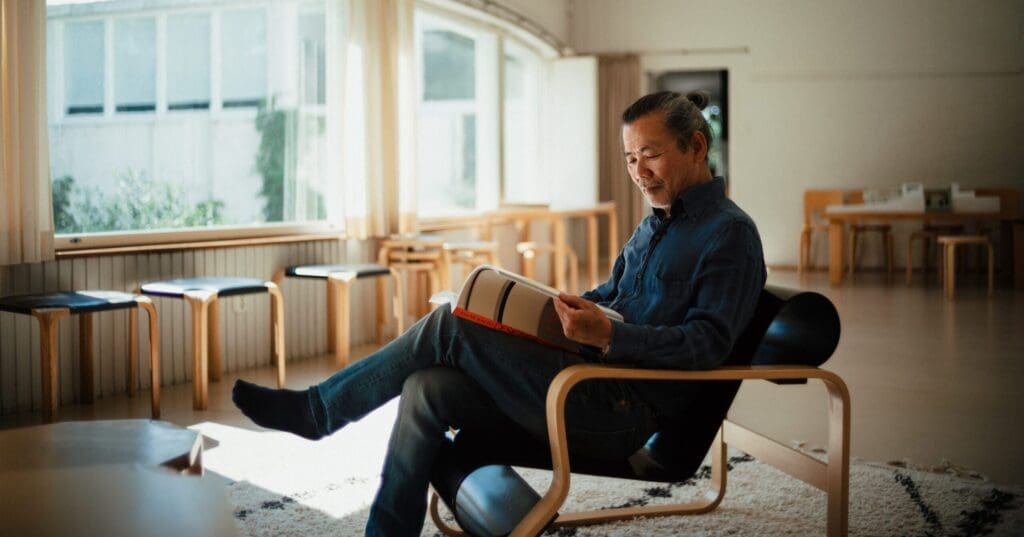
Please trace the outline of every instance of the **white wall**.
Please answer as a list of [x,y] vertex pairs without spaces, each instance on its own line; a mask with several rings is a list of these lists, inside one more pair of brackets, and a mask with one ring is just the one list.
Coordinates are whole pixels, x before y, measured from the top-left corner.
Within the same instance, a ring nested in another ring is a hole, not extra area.
[[[927,186],[944,186],[955,181],[967,186],[1024,186],[1024,36],[1024,3],[1017,1],[865,1],[821,2],[802,0],[764,2],[667,0],[570,0],[569,44],[581,53],[638,52],[645,71],[722,68],[730,70],[730,157],[732,196],[758,222],[769,264],[795,264],[801,217],[801,196],[804,189],[894,186],[904,181],[921,181]],[[746,47],[748,52],[707,50]]]
[[569,36],[568,0],[498,0],[504,5],[530,19],[562,41],[567,43]]

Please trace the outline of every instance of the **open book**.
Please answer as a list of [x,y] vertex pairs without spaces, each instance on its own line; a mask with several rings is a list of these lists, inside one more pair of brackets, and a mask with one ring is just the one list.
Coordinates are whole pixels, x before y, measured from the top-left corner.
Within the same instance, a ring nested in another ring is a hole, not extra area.
[[[453,300],[449,297],[454,315],[503,332],[567,351],[580,353],[581,344],[564,337],[561,324],[554,307],[553,300],[559,293],[556,289],[514,273],[489,265],[480,265],[469,275],[460,292]],[[613,310],[599,306],[610,319],[622,321],[623,317]]]

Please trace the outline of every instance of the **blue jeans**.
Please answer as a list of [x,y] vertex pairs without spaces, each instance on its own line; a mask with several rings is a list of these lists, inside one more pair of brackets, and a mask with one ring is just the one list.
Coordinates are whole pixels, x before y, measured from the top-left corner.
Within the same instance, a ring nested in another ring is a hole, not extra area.
[[[366,536],[419,536],[424,519],[431,466],[449,427],[523,431],[546,442],[545,399],[549,383],[565,367],[586,361],[581,356],[552,349],[455,317],[447,307],[440,307],[417,322],[408,331],[373,354],[335,374],[310,390],[310,402],[319,433],[327,436],[401,394],[398,413],[385,458],[381,484],[370,510]],[[638,449],[656,428],[652,410],[634,392],[632,383],[597,380],[581,383],[570,394],[565,407],[570,452],[594,458],[623,459]]]

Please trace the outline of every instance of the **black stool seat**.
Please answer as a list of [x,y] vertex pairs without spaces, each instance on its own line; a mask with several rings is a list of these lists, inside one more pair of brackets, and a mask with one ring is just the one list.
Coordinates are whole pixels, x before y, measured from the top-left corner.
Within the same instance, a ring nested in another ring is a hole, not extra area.
[[310,265],[301,265],[288,267],[285,271],[286,276],[291,277],[318,279],[327,279],[331,273],[354,273],[357,278],[386,276],[390,274],[389,269],[383,265],[368,263],[359,263],[355,264],[332,264]]
[[137,307],[136,295],[116,291],[88,290],[76,292],[64,292],[18,295],[7,296],[0,298],[0,311],[5,311],[22,314],[31,314],[32,310],[47,308],[68,308],[72,314],[86,313],[131,308]]
[[228,296],[267,292],[266,281],[254,278],[226,277],[194,277],[151,282],[142,286],[141,290],[144,294],[168,297],[181,297],[191,291],[209,291],[214,292],[219,296]]

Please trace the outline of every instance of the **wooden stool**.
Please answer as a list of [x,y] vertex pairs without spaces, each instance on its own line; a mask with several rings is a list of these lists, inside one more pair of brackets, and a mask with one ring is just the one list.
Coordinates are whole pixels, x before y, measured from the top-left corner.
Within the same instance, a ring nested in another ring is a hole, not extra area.
[[[535,258],[538,253],[550,253],[557,256],[557,246],[548,244],[541,244],[534,242],[522,242],[516,245],[517,252],[521,254],[523,258],[523,275],[531,279],[535,278]],[[569,267],[569,281],[570,289],[561,289],[559,290],[573,293],[579,292],[578,256],[572,248],[565,246],[564,251]]]
[[976,244],[983,245],[988,249],[988,296],[992,296],[993,292],[994,262],[994,252],[992,244],[987,236],[979,235],[959,235],[955,236],[939,236],[936,241],[942,249],[944,268],[943,282],[945,295],[948,300],[953,300],[955,296],[956,255],[955,250],[958,245]]
[[124,309],[129,309],[129,345],[128,366],[126,371],[129,397],[134,397],[137,387],[137,336],[138,308],[144,308],[148,313],[151,375],[151,412],[153,419],[158,419],[160,414],[159,399],[160,392],[159,335],[155,309],[149,298],[127,293],[112,291],[79,291],[0,297],[0,311],[31,315],[38,320],[40,329],[41,385],[42,396],[41,407],[43,422],[48,423],[55,421],[58,406],[57,373],[57,324],[60,319],[69,315],[79,315],[80,367],[80,396],[83,403],[92,403],[94,399],[93,380],[94,364],[92,318],[92,313]]
[[443,252],[444,266],[447,273],[445,278],[447,282],[446,288],[450,288],[453,283],[452,278],[452,270],[455,263],[466,265],[471,269],[482,264],[489,264],[493,266],[500,267],[497,255],[497,243],[493,241],[463,241],[461,242],[445,242],[442,248]]
[[[915,240],[920,240],[922,244],[922,274],[926,280],[929,264],[929,249],[931,243],[935,241],[938,236],[943,235],[958,235],[964,232],[964,226],[957,224],[925,224],[921,230],[915,231],[911,234],[908,240],[906,259],[906,281],[909,286],[912,282],[912,274],[913,270],[912,255],[913,244]],[[943,263],[940,261],[939,266]]]
[[267,292],[271,296],[271,322],[272,358],[278,369],[278,387],[283,388],[285,381],[285,363],[283,321],[283,298],[276,283],[251,278],[215,277],[195,277],[152,282],[142,285],[140,291],[147,295],[183,299],[187,301],[192,311],[193,409],[204,410],[208,407],[208,380],[218,381],[220,377],[219,297]]
[[292,266],[277,272],[272,279],[279,287],[285,276],[289,277],[326,280],[328,284],[327,301],[327,333],[328,345],[333,349],[336,363],[343,367],[349,364],[350,354],[350,314],[349,291],[354,280],[366,278],[375,278],[377,287],[376,335],[378,344],[384,344],[383,329],[385,322],[385,292],[386,278],[390,276],[394,283],[395,290],[393,308],[396,321],[396,337],[403,332],[403,305],[401,283],[397,270],[377,264],[327,264]]
[[[408,278],[410,274],[423,275],[427,278],[428,288],[428,296],[447,287],[446,275],[447,271],[443,270],[444,259],[443,242],[439,237],[423,236],[416,239],[394,238],[383,241],[378,254],[378,264],[395,269],[401,273],[405,273]],[[407,303],[415,304],[415,315],[420,318],[430,310],[429,301],[419,294],[419,285],[416,285],[416,293],[412,295]]]

